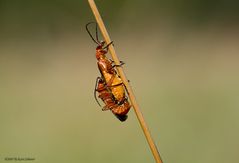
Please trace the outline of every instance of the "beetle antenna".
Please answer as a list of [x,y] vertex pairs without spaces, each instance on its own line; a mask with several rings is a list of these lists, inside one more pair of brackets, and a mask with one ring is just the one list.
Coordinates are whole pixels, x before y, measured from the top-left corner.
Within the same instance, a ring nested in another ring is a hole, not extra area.
[[[96,37],[97,39],[97,41],[96,41],[90,32],[88,28],[89,25],[93,23],[96,23],[94,22],[90,22],[85,25],[85,26],[88,33],[91,38],[95,43],[99,45],[98,38],[98,36]],[[97,34],[98,35],[98,32],[96,32]],[[95,26],[97,27],[97,25]],[[96,29],[97,29],[98,28],[96,28]]]
[[98,38],[98,27],[97,23],[95,23],[96,25],[96,39],[99,44],[100,42]]

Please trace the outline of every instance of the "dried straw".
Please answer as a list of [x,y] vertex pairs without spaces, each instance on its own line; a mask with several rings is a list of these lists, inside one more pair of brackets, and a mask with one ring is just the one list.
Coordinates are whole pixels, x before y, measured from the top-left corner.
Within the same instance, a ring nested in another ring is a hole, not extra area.
[[[162,163],[162,160],[155,144],[153,140],[149,130],[145,121],[142,113],[140,110],[139,106],[136,101],[133,91],[127,79],[122,67],[121,66],[118,66],[116,67],[123,82],[128,92],[129,98],[133,107],[139,122],[146,138],[156,162],[158,163]],[[88,0],[90,6],[95,17],[102,34],[107,44],[108,44],[112,41],[111,40],[105,26],[97,8],[96,4],[95,4],[94,0]],[[109,48],[112,58],[117,66],[118,65],[120,64],[120,62],[116,54],[114,47],[111,45],[110,44]]]

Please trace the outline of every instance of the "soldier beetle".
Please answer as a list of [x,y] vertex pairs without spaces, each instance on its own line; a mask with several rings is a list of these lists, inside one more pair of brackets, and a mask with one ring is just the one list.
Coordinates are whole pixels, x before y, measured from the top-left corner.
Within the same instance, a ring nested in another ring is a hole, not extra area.
[[95,89],[94,93],[96,100],[98,103],[100,105],[96,97],[96,91],[99,93],[98,97],[101,98],[105,105],[102,109],[103,111],[110,110],[111,110],[114,115],[121,121],[125,121],[127,118],[128,117],[127,114],[131,107],[126,97],[125,98],[121,103],[118,103],[115,99],[112,93],[110,92],[109,87],[107,87],[106,83],[105,83],[103,78],[99,77],[98,77],[96,81]]
[[[114,42],[110,42],[109,44],[105,45],[105,41],[99,41],[98,37],[98,33],[97,24],[96,25],[96,38],[95,40],[88,28],[89,25],[96,22],[91,22],[87,24],[86,25],[86,29],[88,33],[92,39],[97,45],[96,50],[96,55],[97,63],[99,70],[101,74],[101,78],[97,77],[96,88],[94,94],[96,94],[96,91],[99,93],[99,96],[106,105],[104,107],[103,110],[110,110],[118,117],[121,121],[126,120],[127,116],[126,115],[130,109],[130,105],[126,97],[125,92],[125,88],[123,83],[120,77],[114,67],[118,66],[122,66],[124,64],[121,60],[120,65],[114,65],[113,61],[109,59],[105,56],[108,51],[108,47]],[[120,118],[123,116],[126,116],[126,118]],[[98,100],[96,99],[96,100],[99,104]],[[100,91],[103,90],[103,93]],[[114,103],[115,105],[112,104]]]

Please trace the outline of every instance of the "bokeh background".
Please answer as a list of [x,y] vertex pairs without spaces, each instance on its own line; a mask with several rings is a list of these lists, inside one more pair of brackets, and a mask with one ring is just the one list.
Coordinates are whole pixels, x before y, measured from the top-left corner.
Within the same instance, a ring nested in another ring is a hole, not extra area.
[[[120,59],[126,62],[124,69],[131,83],[151,132],[165,163],[236,163],[239,159],[239,70],[239,1],[233,0],[157,0],[139,1],[135,0],[125,1],[95,0],[98,6]],[[110,163],[155,162],[132,109],[126,122],[122,123],[115,118],[111,112],[102,112],[92,96],[96,77],[100,75],[97,69],[95,55],[95,45],[85,30],[85,24],[95,19],[86,0],[59,0],[55,1],[39,0],[0,0],[0,162],[5,162],[6,157],[26,157],[35,158],[35,163],[86,163],[99,162]]]

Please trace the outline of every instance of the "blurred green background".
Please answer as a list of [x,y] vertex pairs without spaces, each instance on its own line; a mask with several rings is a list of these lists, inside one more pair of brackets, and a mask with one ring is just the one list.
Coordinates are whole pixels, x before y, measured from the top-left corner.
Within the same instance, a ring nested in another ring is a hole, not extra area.
[[[239,74],[239,1],[233,0],[157,0],[139,1],[135,0],[125,1],[95,0],[98,6],[120,59],[126,62],[124,69],[130,81],[154,139],[159,149],[165,163],[236,163],[239,159]],[[5,157],[26,157],[35,158],[35,163],[89,163],[95,162],[114,163],[138,163],[155,162],[132,109],[126,122],[122,123],[115,118],[111,112],[102,112],[92,96],[96,77],[100,75],[97,69],[95,55],[95,45],[85,30],[85,24],[94,19],[87,1],[75,0],[62,1],[30,0],[0,0],[0,162],[6,162]]]

